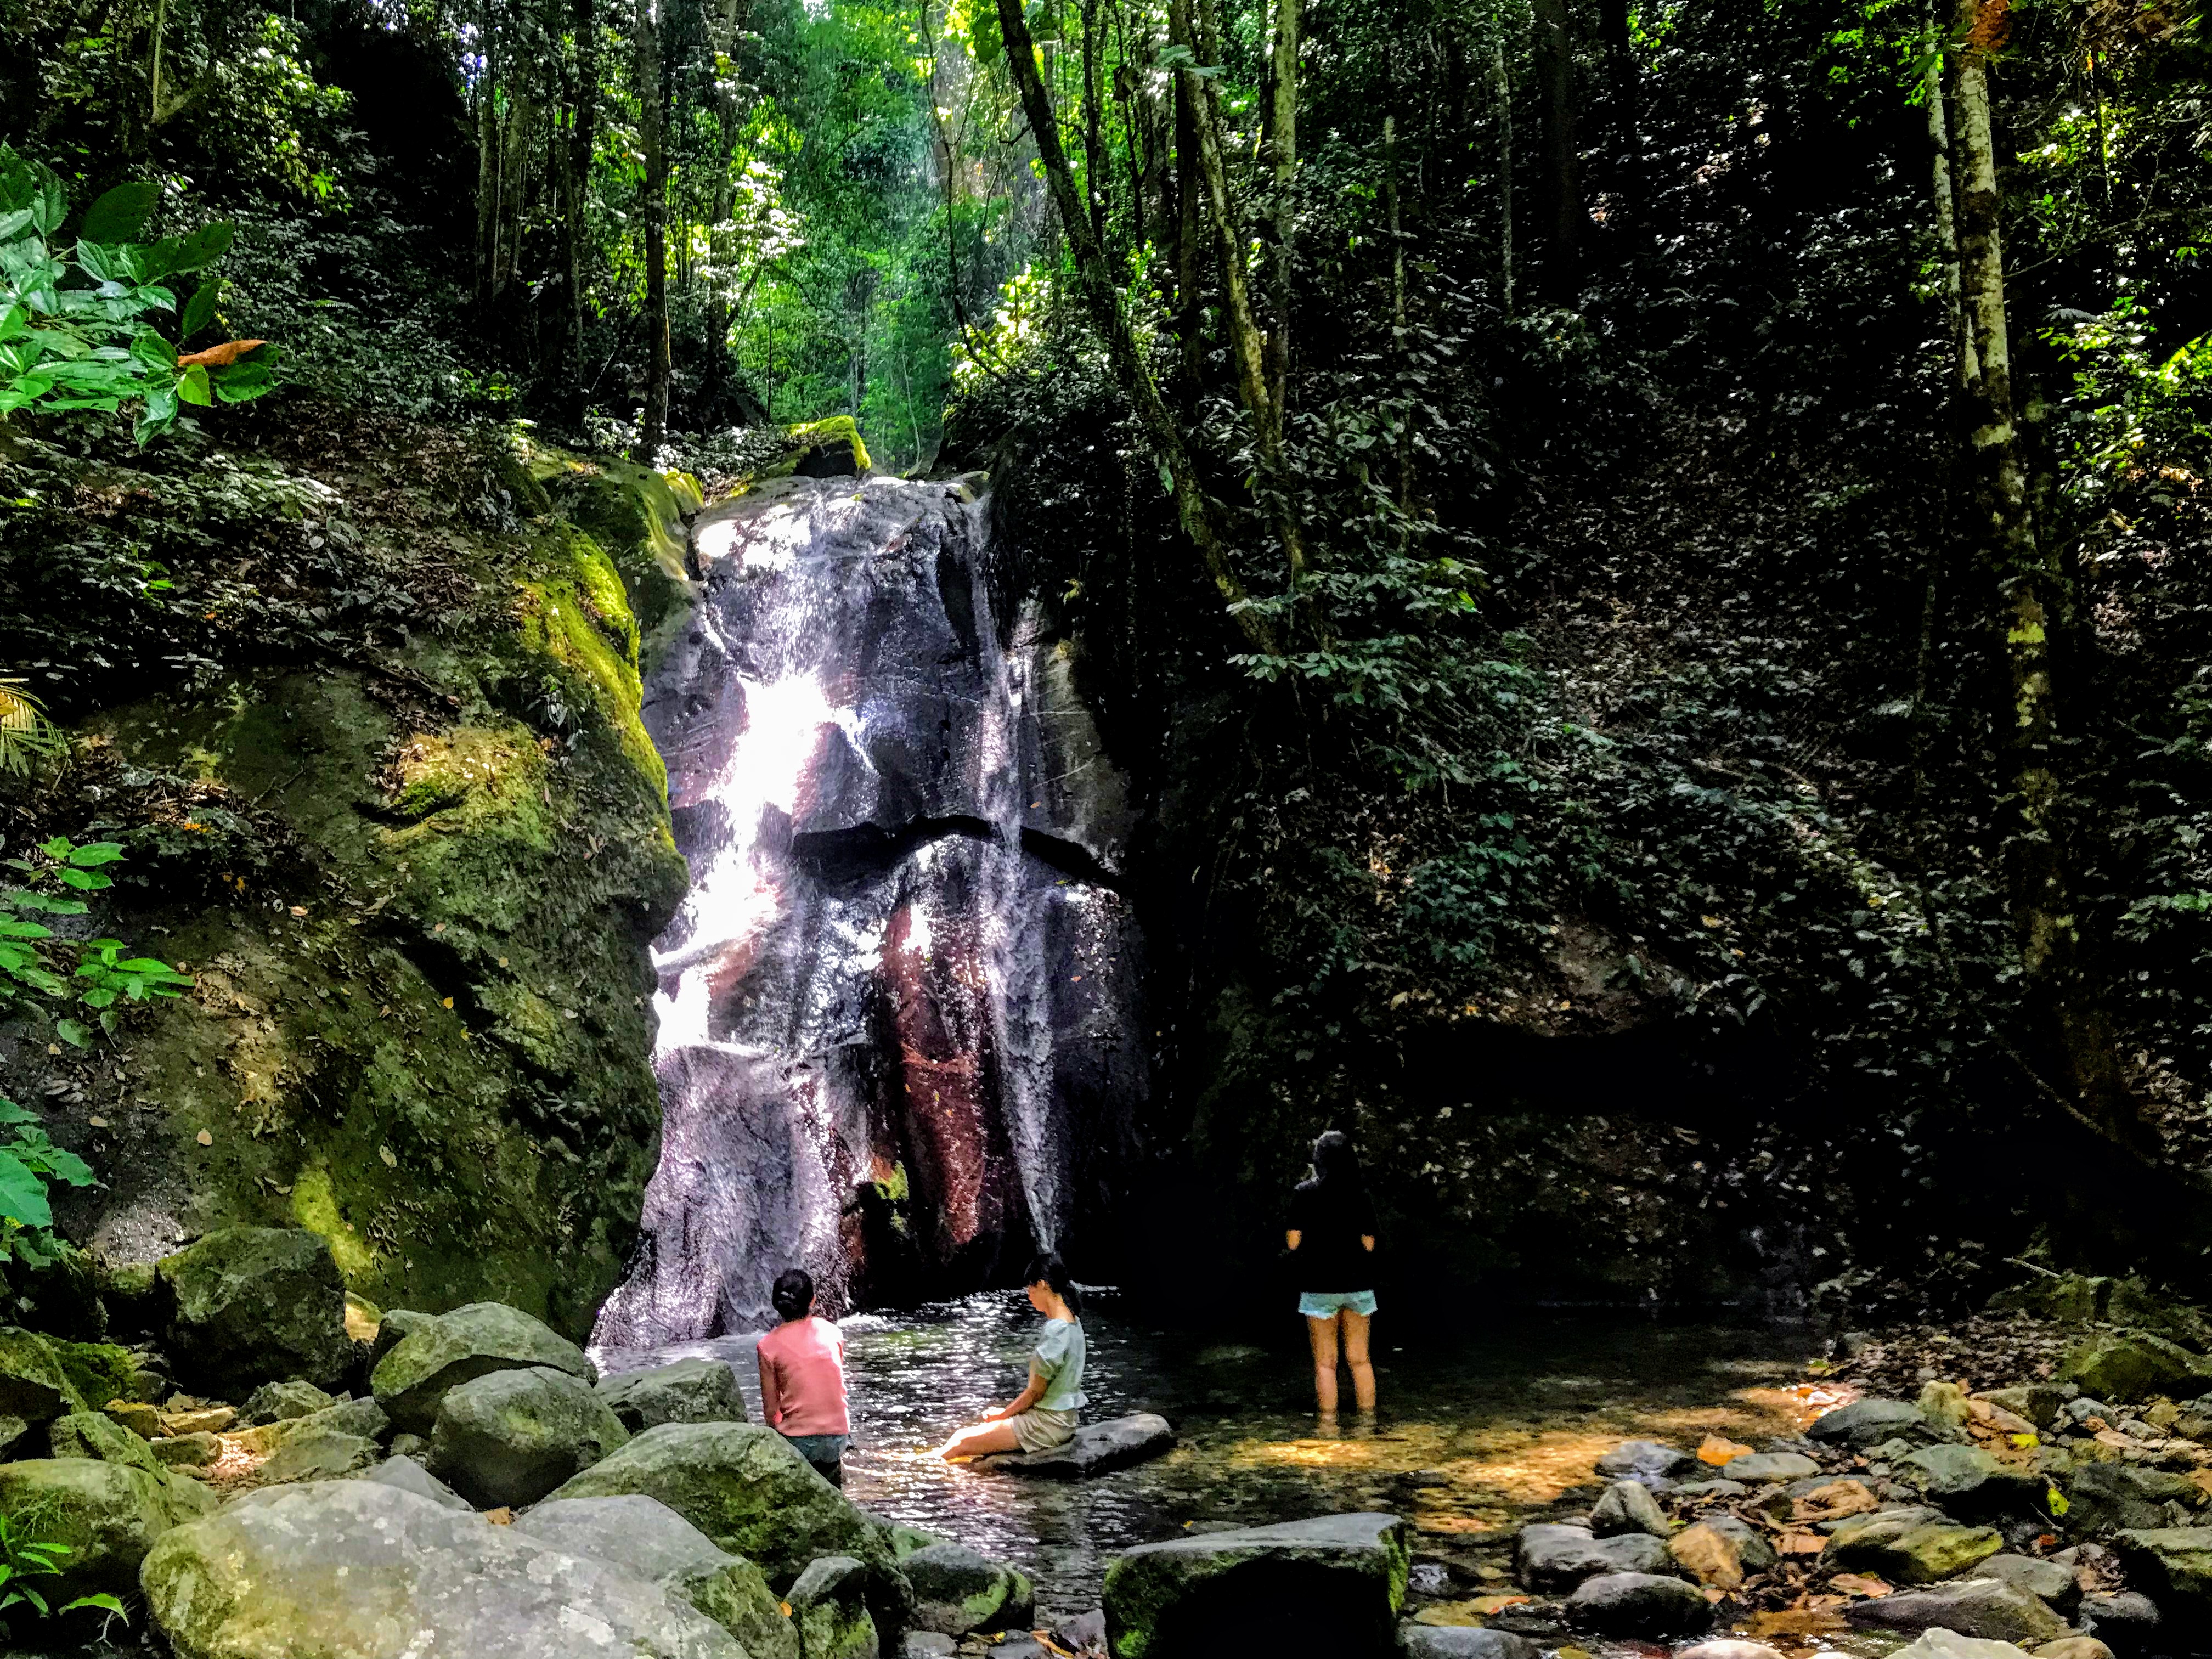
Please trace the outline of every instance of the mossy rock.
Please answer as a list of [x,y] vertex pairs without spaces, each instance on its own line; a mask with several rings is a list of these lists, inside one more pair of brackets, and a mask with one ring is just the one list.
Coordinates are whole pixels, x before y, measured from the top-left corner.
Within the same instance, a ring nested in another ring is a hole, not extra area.
[[298,1376],[326,1389],[338,1386],[356,1356],[345,1331],[344,1286],[329,1243],[321,1235],[300,1229],[236,1227],[218,1230],[161,1262],[161,1273],[173,1298],[169,1346],[185,1382],[221,1398],[242,1399],[261,1381]]
[[439,1407],[428,1466],[430,1472],[480,1508],[528,1506],[629,1441],[629,1431],[588,1383],[565,1371],[536,1367],[492,1372],[446,1391]]
[[1011,1566],[990,1560],[963,1544],[938,1543],[900,1556],[900,1567],[912,1586],[916,1603],[913,1627],[960,1638],[976,1632],[1024,1628],[1034,1613],[1034,1590],[1027,1577]]
[[175,1525],[194,1518],[210,1498],[197,1505],[166,1475],[124,1463],[73,1457],[58,1457],[0,1465],[0,1510],[23,1527],[29,1536],[67,1546],[61,1577],[39,1580],[41,1592],[56,1605],[93,1592],[129,1595],[136,1593],[140,1565],[156,1540]]
[[49,1343],[65,1377],[86,1403],[97,1408],[113,1400],[152,1402],[159,1398],[163,1381],[143,1364],[141,1356],[132,1350],[112,1344],[55,1341]]
[[2167,1339],[2141,1331],[2094,1333],[2067,1352],[2057,1373],[2057,1381],[2073,1382],[2089,1396],[2114,1404],[2134,1403],[2163,1394],[2182,1398],[2212,1386],[2212,1361]]
[[14,1418],[35,1426],[64,1413],[88,1409],[88,1403],[70,1380],[53,1346],[40,1334],[15,1327],[0,1327],[0,1417]]
[[427,1435],[434,1430],[445,1396],[453,1389],[493,1373],[542,1367],[565,1373],[588,1386],[596,1381],[596,1370],[580,1348],[526,1313],[499,1303],[470,1304],[440,1316],[404,1339],[378,1364],[370,1380],[376,1403],[401,1431]]
[[101,1413],[85,1412],[68,1413],[48,1425],[49,1443],[54,1457],[88,1459],[131,1465],[155,1476],[166,1476],[165,1468],[147,1440]]
[[839,416],[787,428],[788,448],[784,459],[763,469],[756,477],[761,481],[794,475],[812,477],[860,477],[872,470],[872,462],[853,417]]
[[831,1556],[811,1562],[791,1588],[787,1597],[805,1659],[874,1659],[879,1652],[878,1629],[867,1601],[868,1568],[852,1557]]

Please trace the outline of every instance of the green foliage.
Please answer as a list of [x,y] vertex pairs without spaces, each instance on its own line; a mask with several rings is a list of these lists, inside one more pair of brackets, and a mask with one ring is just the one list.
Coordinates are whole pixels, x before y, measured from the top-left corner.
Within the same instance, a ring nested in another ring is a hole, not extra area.
[[112,887],[112,878],[101,868],[125,856],[119,843],[103,842],[79,845],[58,836],[40,845],[28,856],[4,861],[24,878],[0,896],[0,1002],[50,1015],[58,1038],[82,1048],[93,1041],[87,1018],[112,1035],[117,1028],[118,1005],[176,997],[193,981],[155,958],[127,956],[122,941],[106,937],[78,941],[64,939],[33,915],[65,918],[85,915],[90,907],[79,895]]
[[17,1606],[27,1606],[41,1618],[82,1609],[104,1611],[112,1615],[129,1617],[121,1601],[112,1594],[100,1593],[79,1597],[55,1609],[32,1580],[63,1573],[62,1559],[73,1553],[70,1547],[46,1535],[56,1522],[53,1515],[35,1510],[15,1516],[0,1513],[0,1614]]
[[211,325],[218,295],[216,279],[204,276],[182,312],[174,341],[156,329],[151,318],[178,310],[172,278],[204,270],[226,252],[235,233],[226,222],[208,223],[180,237],[137,242],[159,194],[155,186],[127,184],[109,191],[91,205],[66,259],[52,246],[67,213],[64,188],[53,172],[0,143],[0,419],[15,411],[117,410],[127,401],[143,404],[135,434],[143,445],[173,424],[181,404],[246,402],[272,390],[276,348],[264,343],[220,362],[179,362],[178,345]]

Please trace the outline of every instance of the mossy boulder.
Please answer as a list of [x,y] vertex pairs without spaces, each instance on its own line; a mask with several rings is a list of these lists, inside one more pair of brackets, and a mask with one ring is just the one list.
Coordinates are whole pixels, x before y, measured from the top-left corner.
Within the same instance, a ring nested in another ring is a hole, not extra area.
[[65,1377],[86,1403],[96,1408],[115,1400],[151,1402],[161,1396],[162,1379],[145,1365],[143,1356],[131,1349],[110,1343],[56,1341],[49,1344]]
[[2212,1361],[2164,1337],[2142,1331],[2095,1332],[2066,1352],[2057,1374],[2058,1381],[2074,1382],[2086,1395],[2117,1403],[2139,1402],[2160,1393],[2183,1397],[2212,1385]]
[[948,1542],[931,1545],[902,1556],[899,1564],[913,1589],[915,1602],[913,1627],[959,1638],[981,1632],[1024,1628],[1034,1612],[1034,1591],[1028,1577],[1009,1565],[991,1560],[963,1545]]
[[133,1466],[158,1477],[166,1477],[166,1468],[147,1440],[102,1413],[86,1412],[68,1413],[48,1425],[49,1443],[53,1457],[89,1459]]
[[627,1442],[629,1432],[589,1384],[565,1371],[539,1367],[491,1372],[447,1391],[440,1405],[427,1465],[432,1473],[481,1508],[532,1504]]
[[327,1239],[301,1229],[234,1227],[217,1230],[160,1262],[161,1275],[173,1298],[168,1343],[181,1379],[201,1392],[238,1400],[264,1380],[296,1376],[325,1388],[337,1386],[356,1357],[345,1330],[344,1285]]
[[338,1480],[250,1494],[199,1522],[166,1532],[146,1557],[140,1579],[152,1618],[179,1659],[269,1659],[274,1655],[356,1659],[482,1659],[495,1654],[544,1659],[749,1659],[744,1649],[711,1619],[633,1573],[379,1481]]
[[1894,1583],[1924,1584],[1952,1578],[2004,1549],[2004,1539],[1993,1527],[1962,1525],[1925,1506],[1910,1506],[1850,1517],[1839,1523],[1822,1551],[1823,1567],[1873,1574]]
[[153,1544],[170,1528],[212,1506],[212,1498],[189,1482],[129,1464],[88,1458],[55,1457],[0,1465],[0,1512],[16,1517],[36,1516],[35,1535],[68,1547],[61,1577],[40,1580],[41,1593],[57,1605],[92,1592],[128,1595],[136,1589],[139,1567]]
[[[673,912],[688,878],[670,834],[663,770],[639,720],[638,624],[623,573],[667,528],[621,489],[592,532],[560,517],[502,443],[432,438],[395,459],[385,432],[360,453],[338,433],[303,434],[321,459],[224,463],[225,489],[269,500],[252,522],[285,535],[314,526],[316,577],[286,623],[191,623],[208,685],[72,713],[131,876],[94,902],[96,930],[158,947],[196,981],[185,997],[141,1012],[120,1036],[137,1108],[116,1115],[101,1169],[109,1188],[83,1196],[69,1224],[106,1263],[151,1261],[179,1240],[236,1225],[306,1228],[328,1239],[346,1287],[373,1305],[438,1310],[495,1297],[580,1338],[628,1259],[657,1141],[647,946]],[[199,473],[155,481],[120,466],[112,487],[156,495],[196,546],[235,539],[230,506],[191,520]],[[114,686],[176,685],[149,646]],[[383,596],[326,614],[331,592]],[[270,575],[270,605],[291,604]]]
[[240,1420],[248,1426],[258,1425],[303,1418],[340,1403],[328,1393],[305,1381],[295,1379],[264,1383],[247,1398],[240,1412]]
[[0,1327],[0,1419],[10,1419],[34,1426],[67,1413],[88,1409],[88,1402],[70,1382],[52,1346],[40,1334],[13,1327]]
[[799,1626],[782,1610],[758,1566],[722,1550],[669,1507],[641,1494],[616,1497],[554,1500],[538,1505],[514,1523],[517,1529],[574,1554],[598,1558],[657,1584],[715,1620],[744,1644],[751,1659],[801,1659]]
[[645,1431],[556,1491],[554,1498],[595,1498],[637,1493],[658,1498],[724,1549],[757,1563],[775,1585],[789,1585],[814,1559],[849,1554],[883,1573],[894,1568],[893,1548],[884,1528],[822,1479],[776,1431],[749,1423],[666,1424]]
[[597,1386],[600,1395],[632,1433],[672,1422],[746,1421],[749,1413],[732,1369],[724,1361],[690,1358],[642,1372],[602,1377]]
[[435,1318],[400,1341],[376,1365],[370,1383],[377,1404],[402,1431],[428,1435],[434,1431],[442,1401],[448,1391],[492,1372],[544,1367],[565,1373],[589,1384],[596,1381],[596,1370],[580,1348],[530,1315],[500,1303],[471,1304]]
[[880,1651],[879,1632],[867,1600],[869,1571],[863,1563],[851,1557],[830,1556],[811,1562],[788,1591],[787,1597],[804,1659],[876,1659]]
[[1138,1547],[1114,1559],[1105,1576],[1104,1599],[1109,1646],[1117,1659],[1163,1659],[1230,1650],[1379,1655],[1389,1653],[1411,1570],[1404,1523],[1393,1515],[1354,1514],[1183,1537]]

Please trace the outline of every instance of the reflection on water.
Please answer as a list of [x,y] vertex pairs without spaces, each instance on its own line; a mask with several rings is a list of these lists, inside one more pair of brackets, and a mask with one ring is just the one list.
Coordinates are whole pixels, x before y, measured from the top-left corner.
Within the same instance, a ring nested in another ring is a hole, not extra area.
[[[855,1315],[844,1321],[856,1447],[846,1462],[848,1494],[878,1515],[932,1529],[1020,1565],[1037,1580],[1041,1612],[1054,1617],[1095,1606],[1105,1563],[1119,1548],[1175,1534],[1193,1522],[1258,1523],[1352,1510],[1392,1510],[1414,1523],[1419,1551],[1449,1557],[1591,1480],[1594,1458],[1622,1437],[1647,1437],[1692,1444],[1711,1431],[1743,1441],[1791,1431],[1794,1401],[1782,1393],[1811,1350],[1802,1333],[1657,1323],[1617,1312],[1519,1315],[1472,1327],[1411,1315],[1396,1329],[1387,1309],[1375,1325],[1382,1412],[1371,1427],[1347,1417],[1335,1435],[1317,1432],[1304,1333],[1294,1316],[1269,1346],[1224,1343],[1219,1333],[1156,1324],[1140,1298],[1106,1290],[1088,1298],[1087,1419],[1152,1410],[1176,1425],[1180,1444],[1170,1457],[1084,1483],[1037,1482],[945,1465],[927,1455],[951,1430],[1017,1393],[1037,1321],[1020,1291],[988,1292],[908,1312]],[[619,1373],[694,1355],[729,1359],[758,1413],[753,1335],[595,1355],[604,1369]]]

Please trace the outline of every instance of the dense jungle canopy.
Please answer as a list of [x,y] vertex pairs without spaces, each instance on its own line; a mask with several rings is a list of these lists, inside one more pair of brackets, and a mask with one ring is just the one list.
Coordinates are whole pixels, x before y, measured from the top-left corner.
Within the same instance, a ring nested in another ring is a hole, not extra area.
[[[39,879],[88,845],[127,848],[118,887],[195,972],[188,918],[242,895],[315,921],[285,876],[324,821],[302,805],[283,840],[254,815],[310,784],[194,763],[241,678],[361,671],[402,723],[426,721],[509,558],[487,543],[539,512],[515,453],[617,456],[717,493],[802,426],[848,416],[878,471],[991,473],[998,521],[1146,808],[1124,882],[1150,932],[1152,1090],[1133,1204],[1176,1206],[1249,1260],[1313,1130],[1357,1127],[1407,1253],[1539,1291],[1666,1300],[1747,1295],[1833,1310],[1979,1295],[2011,1255],[2212,1279],[2212,268],[2211,58],[2196,0],[0,0],[0,137],[14,148],[0,239],[0,665],[12,678],[7,848]],[[14,987],[13,1091],[78,1110],[166,1062],[28,981]],[[490,653],[468,671],[547,757],[589,749],[594,654],[545,667]],[[488,1089],[558,1137],[592,1060],[551,1012]],[[580,986],[631,974],[584,906],[531,948]],[[639,805],[602,780],[562,831],[594,851]],[[615,885],[634,927],[681,883],[644,855]],[[626,1100],[611,1143],[565,1142],[588,1162],[651,1142],[650,1097]],[[1129,1226],[1117,1271],[1187,1245]],[[592,1247],[600,1291],[627,1245],[614,1223]],[[256,1204],[307,1177],[254,1164]],[[553,614],[589,580],[541,582]]]

